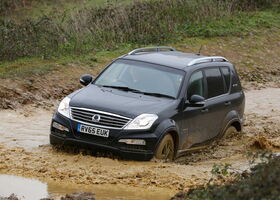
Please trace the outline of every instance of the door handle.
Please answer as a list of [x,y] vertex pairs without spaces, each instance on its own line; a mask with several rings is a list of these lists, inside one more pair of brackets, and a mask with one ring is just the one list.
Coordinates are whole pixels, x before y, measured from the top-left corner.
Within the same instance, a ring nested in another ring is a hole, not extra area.
[[200,111],[203,113],[205,113],[209,111],[209,109],[207,108],[205,108]]
[[226,106],[232,105],[231,104],[231,102],[230,101],[227,101],[223,104]]

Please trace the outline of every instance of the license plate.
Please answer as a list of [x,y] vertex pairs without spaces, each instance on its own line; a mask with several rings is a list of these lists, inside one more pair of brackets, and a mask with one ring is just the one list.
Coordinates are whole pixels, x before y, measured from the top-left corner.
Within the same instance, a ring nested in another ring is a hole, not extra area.
[[107,129],[103,129],[90,126],[87,126],[82,124],[78,124],[77,129],[79,132],[93,135],[98,136],[105,137],[109,137],[109,130]]

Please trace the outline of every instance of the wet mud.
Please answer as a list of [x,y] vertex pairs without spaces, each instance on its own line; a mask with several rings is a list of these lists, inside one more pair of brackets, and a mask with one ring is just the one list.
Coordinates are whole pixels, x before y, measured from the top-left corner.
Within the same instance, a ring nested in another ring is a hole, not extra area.
[[[51,109],[47,110],[30,106],[15,110],[0,110],[0,117],[1,125],[0,132],[0,174],[7,174],[35,178],[45,183],[55,183],[58,185],[52,184],[47,185],[52,188],[61,188],[58,186],[66,186],[66,188],[75,188],[70,191],[63,190],[58,194],[80,191],[96,192],[98,199],[109,199],[113,196],[98,195],[98,191],[106,191],[103,193],[110,193],[119,198],[130,199],[137,199],[140,195],[141,199],[148,199],[151,195],[155,194],[154,199],[168,199],[178,191],[186,190],[193,187],[202,186],[206,184],[212,176],[211,169],[215,163],[230,163],[234,168],[243,170],[249,167],[247,157],[247,153],[261,149],[267,149],[276,152],[280,151],[280,88],[266,88],[258,90],[250,90],[246,91],[246,120],[243,132],[230,135],[214,143],[208,147],[195,152],[188,153],[171,163],[167,163],[154,160],[147,162],[126,161],[110,157],[92,156],[90,152],[81,150],[65,150],[52,148],[49,144],[48,138],[49,130],[49,125],[53,110]],[[120,192],[119,195],[113,193]]]

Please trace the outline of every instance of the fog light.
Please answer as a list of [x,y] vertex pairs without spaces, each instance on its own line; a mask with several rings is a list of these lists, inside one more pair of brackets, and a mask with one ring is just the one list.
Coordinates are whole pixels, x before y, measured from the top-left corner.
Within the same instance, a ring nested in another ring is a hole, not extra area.
[[142,139],[120,139],[119,142],[128,144],[137,145],[146,145],[146,141]]
[[52,125],[53,127],[61,131],[65,131],[69,132],[69,129],[66,127],[56,122],[53,122]]

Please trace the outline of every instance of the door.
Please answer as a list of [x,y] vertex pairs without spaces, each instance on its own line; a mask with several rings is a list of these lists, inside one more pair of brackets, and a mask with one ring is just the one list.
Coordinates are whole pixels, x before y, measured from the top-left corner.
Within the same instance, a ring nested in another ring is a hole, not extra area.
[[[224,78],[222,75],[221,70],[224,70],[224,68],[214,67],[212,68],[208,68],[204,70],[205,75],[206,79],[207,93],[207,97],[205,105],[207,108],[207,118],[208,116],[207,125],[207,133],[204,138],[205,141],[213,138],[219,134],[220,133],[222,124],[226,114],[228,113],[229,108],[231,104],[230,97],[228,94],[228,89],[229,81],[228,76],[224,75]],[[222,73],[226,73],[226,70],[225,72]]]
[[191,77],[188,83],[187,96],[187,100],[194,94],[196,94],[205,97],[205,105],[202,107],[186,107],[183,114],[184,119],[182,125],[183,129],[186,133],[186,136],[184,140],[183,149],[185,149],[197,144],[205,142],[215,137],[220,133],[223,120],[228,111],[231,106],[231,102],[229,98],[228,92],[229,82],[228,77],[222,75],[220,67],[213,67],[211,68],[207,68],[200,71],[195,72]]
[[[183,143],[182,146],[182,150],[186,149],[190,147],[194,144],[199,143],[203,141],[207,132],[207,124],[208,126],[207,119],[208,121],[207,112],[207,108],[205,107],[193,107],[187,106],[183,111],[183,115],[182,130],[184,133]],[[206,97],[206,85],[203,71],[200,70],[193,73],[190,78],[188,82],[187,93],[186,98],[188,99],[194,94]]]

